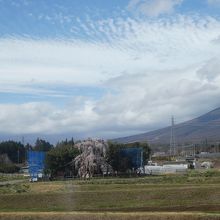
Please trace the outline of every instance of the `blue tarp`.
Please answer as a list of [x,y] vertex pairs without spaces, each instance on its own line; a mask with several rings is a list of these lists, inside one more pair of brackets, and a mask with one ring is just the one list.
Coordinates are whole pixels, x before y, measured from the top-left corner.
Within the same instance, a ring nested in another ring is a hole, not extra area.
[[31,177],[36,177],[37,179],[38,175],[38,174],[42,174],[45,166],[45,152],[39,152],[33,151],[29,151],[28,154],[28,159],[29,173]]
[[130,147],[132,148],[128,147],[130,148],[125,148],[120,150],[120,153],[121,157],[125,157],[131,159],[132,165],[132,167],[136,169],[143,166],[143,148],[139,147]]

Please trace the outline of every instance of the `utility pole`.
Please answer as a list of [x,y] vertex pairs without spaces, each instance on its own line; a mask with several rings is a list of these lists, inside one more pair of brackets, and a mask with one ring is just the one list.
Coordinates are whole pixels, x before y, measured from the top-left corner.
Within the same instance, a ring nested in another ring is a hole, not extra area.
[[19,150],[19,146],[18,148],[17,153],[17,162],[19,165],[20,159],[20,155],[18,154],[20,154]]
[[143,171],[144,175],[145,173],[145,165],[144,167],[145,163],[144,165],[143,154],[143,149],[142,147],[141,154],[141,167]]
[[24,146],[24,150],[25,156],[24,154],[25,159],[24,157],[24,161],[26,164],[27,151],[26,153],[25,143],[25,139],[23,135],[22,138],[22,145]]
[[23,146],[25,144],[25,140],[23,135],[22,137],[22,142]]

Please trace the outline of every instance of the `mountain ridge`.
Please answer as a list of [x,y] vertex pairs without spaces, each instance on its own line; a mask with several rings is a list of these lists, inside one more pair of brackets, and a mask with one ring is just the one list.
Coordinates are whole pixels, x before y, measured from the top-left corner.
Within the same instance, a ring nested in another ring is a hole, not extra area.
[[[192,143],[200,143],[203,141],[207,140],[215,142],[220,140],[220,107],[215,109],[188,121],[177,124],[174,127],[174,131],[177,144]],[[112,140],[121,143],[143,142],[147,142],[153,144],[169,144],[171,131],[171,126],[166,127],[155,130],[148,132],[143,133],[125,137],[119,138]]]

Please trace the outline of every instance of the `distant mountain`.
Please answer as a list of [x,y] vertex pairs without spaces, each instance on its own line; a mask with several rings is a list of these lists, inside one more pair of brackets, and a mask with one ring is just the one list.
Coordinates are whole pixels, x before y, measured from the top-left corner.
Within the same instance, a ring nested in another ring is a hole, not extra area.
[[[190,143],[201,143],[201,141],[206,141],[213,142],[220,141],[220,107],[199,117],[189,121],[175,125],[174,129],[176,142],[179,144]],[[120,138],[115,139],[113,140],[122,143],[127,143],[139,141],[140,142],[146,141],[153,144],[169,144],[170,140],[171,132],[171,127],[167,127],[161,129],[141,134]]]
[[[220,108],[219,108],[192,120],[182,123],[175,125],[174,129],[176,142],[179,144],[188,143],[201,143],[201,141],[215,142],[220,141]],[[157,130],[141,134],[125,137],[119,138],[112,140],[122,143],[127,143],[139,141],[140,142],[147,142],[151,144],[161,145],[162,144],[166,145],[170,143],[171,126]],[[13,140],[22,142],[22,135],[24,138],[25,143],[34,144],[38,137],[42,139],[46,140],[55,145],[59,141],[67,139],[65,138],[71,139],[72,137],[76,140],[84,138],[80,135],[69,133],[65,133],[63,134],[53,134],[49,135],[41,134],[16,135],[0,134],[0,142],[7,140]]]

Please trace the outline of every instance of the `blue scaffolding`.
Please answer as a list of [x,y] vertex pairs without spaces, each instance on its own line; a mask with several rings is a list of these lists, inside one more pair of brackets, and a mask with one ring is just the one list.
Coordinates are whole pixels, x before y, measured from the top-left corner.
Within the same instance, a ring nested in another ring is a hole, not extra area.
[[30,176],[33,180],[34,177],[35,179],[41,177],[42,177],[45,166],[45,152],[29,151],[28,154],[28,167]]
[[143,165],[143,148],[139,147],[128,147],[130,148],[125,148],[120,150],[120,153],[121,157],[129,158],[130,159],[132,163],[132,167],[136,169],[142,167]]

